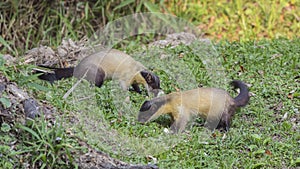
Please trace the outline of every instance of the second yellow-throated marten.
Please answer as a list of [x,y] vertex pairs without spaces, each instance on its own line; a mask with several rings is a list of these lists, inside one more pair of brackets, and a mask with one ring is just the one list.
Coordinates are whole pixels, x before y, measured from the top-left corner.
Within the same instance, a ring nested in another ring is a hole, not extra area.
[[171,126],[171,130],[176,133],[183,131],[187,123],[190,119],[192,115],[199,115],[206,120],[206,124],[209,128],[213,129],[218,128],[223,128],[227,131],[229,130],[231,119],[235,113],[237,107],[241,107],[246,105],[249,101],[249,91],[247,86],[242,81],[235,80],[230,83],[235,88],[239,88],[240,92],[238,96],[233,99],[225,90],[216,88],[199,88],[191,90],[179,92],[172,93],[167,95],[155,98],[149,101],[145,101],[142,105],[139,112],[138,117],[138,121],[143,123],[154,119],[161,115],[166,114],[170,114],[174,122]]
[[139,84],[143,84],[146,89],[151,92],[156,96],[160,90],[160,81],[158,76],[151,72],[146,69],[140,62],[136,61],[130,56],[121,51],[114,49],[109,50],[104,50],[91,55],[83,59],[76,67],[66,68],[51,68],[53,73],[46,73],[40,71],[36,71],[36,73],[45,73],[38,77],[41,79],[53,82],[64,78],[68,78],[74,76],[78,78],[84,78],[94,84],[98,87],[101,87],[104,81],[108,79],[114,79],[118,80],[122,89],[127,90],[131,85],[136,92],[141,93],[139,86]]

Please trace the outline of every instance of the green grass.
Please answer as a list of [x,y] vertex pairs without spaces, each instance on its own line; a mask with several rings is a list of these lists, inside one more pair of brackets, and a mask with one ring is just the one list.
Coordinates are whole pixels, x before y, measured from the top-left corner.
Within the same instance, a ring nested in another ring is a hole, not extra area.
[[158,12],[158,6],[149,1],[141,2],[130,1],[122,2],[121,0],[113,1],[107,0],[87,1],[81,2],[71,1],[67,2],[59,0],[51,1],[44,1],[40,3],[32,2],[22,2],[5,0],[7,1],[0,2],[1,19],[0,22],[1,26],[0,48],[1,53],[9,53],[16,57],[21,56],[28,50],[37,47],[38,45],[55,46],[61,43],[62,39],[69,38],[76,40],[83,38],[84,36],[89,37],[98,30],[109,22],[122,16],[126,16],[135,12],[140,12],[145,11],[154,12]]
[[244,40],[259,39],[285,37],[292,38],[298,36],[300,31],[299,19],[300,13],[300,2],[296,0],[285,0],[281,1],[277,0],[273,1],[267,1],[261,0],[257,1],[249,0],[244,1],[240,0],[230,1],[223,0],[219,1],[214,1],[178,0],[170,1],[165,3],[167,9],[176,16],[184,18],[192,22],[205,32],[207,36],[214,39],[233,40]]
[[[94,147],[104,151],[116,158],[133,163],[153,163],[152,159],[146,157],[150,155],[156,158],[158,166],[164,168],[279,168],[299,166],[300,151],[298,147],[300,146],[300,129],[299,122],[300,116],[299,111],[300,107],[299,90],[299,77],[300,61],[299,52],[300,39],[276,39],[260,41],[234,42],[221,41],[223,42],[216,44],[217,53],[223,58],[222,65],[225,70],[226,78],[231,79],[239,79],[251,84],[250,90],[254,94],[248,106],[239,110],[233,121],[231,130],[225,135],[217,131],[214,135],[205,135],[205,128],[193,124],[187,133],[177,136],[164,133],[164,128],[168,128],[169,118],[161,117],[156,121],[143,125],[136,122],[136,114],[145,97],[134,93],[129,93],[130,101],[125,103],[122,109],[118,108],[119,104],[115,103],[119,91],[116,86],[112,88],[113,82],[108,82],[99,90],[83,83],[84,90],[74,91],[82,95],[70,97],[77,99],[91,93],[96,96],[86,102],[68,102],[61,99],[65,92],[75,81],[67,80],[61,81],[52,86],[38,80],[32,81],[48,88],[47,92],[32,89],[40,99],[46,100],[65,112],[68,118],[69,112],[73,112],[73,116],[77,117],[85,123],[71,123],[70,129],[77,132],[78,136],[87,141]],[[176,65],[179,71],[185,68],[184,64],[192,64],[191,70],[198,68],[193,74],[197,82],[201,82],[206,86],[215,86],[213,81],[223,81],[224,76],[218,79],[204,78],[208,75],[201,76],[200,71],[206,71],[197,67],[204,67],[202,63],[195,64],[196,55],[185,55],[183,61]],[[162,71],[156,71],[165,85],[161,87],[167,92],[175,91],[178,84]],[[164,49],[169,53],[171,58],[176,60],[179,53],[189,51],[188,47],[180,46],[175,49]],[[161,137],[157,144],[146,140]],[[224,88],[234,95],[229,86],[219,86]],[[167,144],[169,140],[175,141]],[[171,148],[165,147],[172,144]],[[202,119],[197,122],[203,123]],[[146,55],[151,56],[151,52]],[[117,136],[113,131],[117,131]],[[143,147],[145,151],[141,153]],[[244,71],[240,70],[242,66]]]
[[84,151],[84,148],[78,146],[78,142],[73,138],[66,134],[66,129],[62,126],[63,122],[59,120],[61,118],[53,119],[54,124],[52,124],[47,120],[43,117],[38,119],[35,121],[29,121],[25,124],[16,123],[16,125],[4,123],[2,123],[1,127],[0,136],[1,140],[0,153],[1,156],[0,165],[1,168],[25,168],[29,166],[35,168],[59,168],[63,167],[74,168],[77,166],[74,162],[74,154],[80,151]]

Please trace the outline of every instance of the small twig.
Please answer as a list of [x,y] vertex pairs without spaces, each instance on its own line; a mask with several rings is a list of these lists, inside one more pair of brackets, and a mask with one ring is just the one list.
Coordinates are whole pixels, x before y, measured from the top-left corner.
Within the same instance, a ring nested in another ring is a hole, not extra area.
[[32,70],[39,71],[43,73],[56,73],[54,71],[49,69],[47,70],[42,69],[38,68],[32,68]]
[[78,99],[79,102],[84,100],[89,99],[95,96],[96,95],[93,95],[89,96]]
[[0,113],[0,116],[10,117],[12,115]]

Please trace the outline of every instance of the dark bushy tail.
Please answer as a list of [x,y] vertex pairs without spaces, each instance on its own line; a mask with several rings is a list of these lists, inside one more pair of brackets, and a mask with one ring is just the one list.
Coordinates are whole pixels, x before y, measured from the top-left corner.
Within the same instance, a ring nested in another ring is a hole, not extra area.
[[241,81],[237,80],[233,80],[231,83],[231,85],[235,88],[239,88],[240,90],[240,92],[238,96],[234,98],[234,101],[237,107],[242,107],[246,105],[249,101],[250,97],[249,96],[249,91],[247,85]]
[[68,78],[73,76],[74,68],[75,67],[65,68],[53,68],[44,66],[40,66],[40,67],[44,67],[50,69],[50,72],[38,70],[35,70],[35,73],[43,73],[42,75],[38,76],[38,78],[44,80],[48,81],[52,83],[57,80],[60,80],[64,78]]

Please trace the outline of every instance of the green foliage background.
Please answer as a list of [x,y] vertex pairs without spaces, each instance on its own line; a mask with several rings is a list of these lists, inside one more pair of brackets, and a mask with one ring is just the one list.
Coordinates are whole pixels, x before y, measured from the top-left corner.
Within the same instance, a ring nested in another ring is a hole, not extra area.
[[1,51],[13,53],[16,55],[41,44],[55,46],[60,43],[63,38],[69,37],[76,40],[85,36],[89,37],[95,30],[97,30],[108,22],[123,16],[137,12],[160,12],[173,14],[192,22],[202,30],[206,36],[213,39],[242,40],[284,37],[293,38],[300,34],[300,1],[296,0],[281,0],[267,1],[261,0],[257,1],[249,0],[232,0],[234,1],[220,0],[201,1],[193,0],[175,0],[171,1],[145,0],[127,0],[123,1],[117,0],[109,1],[111,0],[77,1],[29,1],[7,0],[0,2],[0,27],[1,31],[0,46]]

